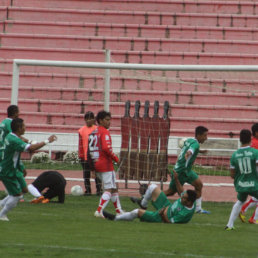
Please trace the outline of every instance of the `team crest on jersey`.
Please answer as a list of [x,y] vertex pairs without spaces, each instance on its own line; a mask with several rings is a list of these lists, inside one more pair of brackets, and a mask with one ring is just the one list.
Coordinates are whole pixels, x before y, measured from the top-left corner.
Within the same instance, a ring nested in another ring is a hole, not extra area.
[[181,207],[179,207],[178,206],[177,211],[181,211]]
[[109,139],[109,136],[107,134],[105,137],[106,141],[110,140]]

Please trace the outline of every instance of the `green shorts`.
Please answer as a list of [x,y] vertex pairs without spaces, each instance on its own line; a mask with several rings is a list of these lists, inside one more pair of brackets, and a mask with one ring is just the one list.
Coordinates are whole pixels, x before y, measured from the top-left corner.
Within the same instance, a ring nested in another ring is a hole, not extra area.
[[237,195],[237,199],[242,202],[245,202],[248,196],[249,195],[255,197],[257,200],[258,198],[258,191],[254,192],[241,192],[243,193],[238,192]]
[[18,173],[16,177],[6,177],[0,178],[0,179],[3,183],[9,195],[14,195],[12,196],[19,195],[21,193],[23,188],[27,187],[27,185],[24,178],[22,173]]
[[161,208],[169,206],[171,204],[167,198],[167,196],[163,193],[165,192],[161,192],[156,201],[154,202],[152,202],[152,204],[157,211],[146,211],[141,218],[141,221],[150,222],[163,222],[162,217],[159,215],[159,211]]
[[[178,174],[178,178],[181,184],[182,185],[186,184],[184,183],[192,184],[192,182],[194,182],[199,176],[195,173],[197,172],[195,172],[191,170],[192,171],[187,172],[187,174],[183,172],[179,172]],[[169,185],[169,188],[176,192],[177,191],[175,181],[173,180],[174,176],[175,175],[171,174],[171,181]]]

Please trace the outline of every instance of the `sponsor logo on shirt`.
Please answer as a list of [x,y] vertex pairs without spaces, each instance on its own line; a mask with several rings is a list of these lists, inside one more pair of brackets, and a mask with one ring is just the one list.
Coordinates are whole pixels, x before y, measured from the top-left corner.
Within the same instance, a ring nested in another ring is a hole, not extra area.
[[239,181],[238,184],[239,186],[244,187],[254,187],[255,186],[255,182],[253,181],[245,182]]

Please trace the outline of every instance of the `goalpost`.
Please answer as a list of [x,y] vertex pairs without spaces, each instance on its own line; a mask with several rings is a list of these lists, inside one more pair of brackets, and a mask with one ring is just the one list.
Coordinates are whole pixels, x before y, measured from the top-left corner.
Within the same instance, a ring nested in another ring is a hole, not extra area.
[[[78,62],[38,60],[14,59],[13,70],[11,104],[18,104],[19,100],[20,67],[39,67],[39,71],[34,68],[29,73],[38,73],[42,67],[50,67],[49,72],[54,67],[77,69],[82,69],[77,73],[85,75],[92,74],[97,85],[95,91],[104,89],[104,95],[102,107],[100,101],[96,104],[97,108],[111,111],[115,126],[111,130],[115,152],[119,154],[123,151],[120,120],[125,115],[125,101],[130,100],[132,105],[130,117],[134,117],[137,100],[141,101],[140,106],[139,117],[143,118],[145,114],[146,118],[142,123],[145,131],[149,130],[152,135],[158,132],[150,118],[154,117],[155,101],[158,101],[159,110],[157,117],[162,118],[165,101],[169,101],[170,109],[168,114],[171,118],[170,124],[180,123],[180,118],[177,114],[177,108],[181,108],[178,112],[196,112],[196,101],[202,94],[207,100],[204,106],[207,106],[207,119],[212,108],[207,105],[211,102],[209,92],[213,92],[219,98],[219,93],[232,93],[231,99],[235,93],[246,94],[251,98],[256,96],[257,92],[258,78],[257,73],[258,65],[169,65],[116,63],[110,57],[110,51],[106,53],[106,62]],[[232,127],[232,135],[225,138],[225,135],[213,136],[202,148],[206,148],[211,152],[208,156],[200,155],[196,161],[194,169],[201,175],[205,186],[215,189],[210,195],[214,194],[220,186],[220,192],[225,188],[232,188],[232,181],[228,176],[228,170],[229,158],[233,151],[239,147],[238,138],[232,136],[239,130]],[[140,179],[135,175],[141,170],[157,167],[153,161],[159,159],[152,152],[148,142],[152,136],[148,136],[147,147],[133,153],[125,159],[139,162],[138,167],[132,167],[133,161],[128,169],[139,171],[125,178],[125,174],[120,175],[121,181],[125,180],[130,184]],[[193,137],[193,128],[188,128],[188,121],[181,118],[182,128],[171,129],[167,147],[168,163],[173,165],[180,150],[179,145],[180,138]],[[59,133],[62,141],[51,147],[51,152],[70,150],[76,151],[76,139],[77,131],[69,134],[74,139],[69,143],[65,140],[66,134]],[[160,150],[161,139],[156,139],[156,149]],[[146,100],[150,102],[147,116],[145,113]],[[90,81],[85,90],[92,91],[93,86]],[[170,178],[166,180],[152,180],[168,184]],[[112,99],[113,94],[117,95],[117,104]],[[77,125],[78,129],[84,124],[81,118],[81,123]],[[126,148],[132,148],[131,139]],[[71,70],[66,70],[64,74],[72,74]],[[142,174],[142,181],[146,180],[147,176]],[[133,91],[139,96],[134,96],[130,99]],[[29,132],[34,138],[37,132]],[[98,76],[103,77],[98,85]],[[199,126],[206,120],[200,119]],[[213,131],[215,135],[217,130],[215,125]],[[189,121],[193,125],[198,121]],[[187,94],[187,105],[184,99]],[[216,123],[224,123],[221,119]],[[41,137],[38,131],[37,139]],[[87,105],[91,108],[94,103]],[[193,109],[188,111],[192,104]],[[121,85],[117,86],[118,80]],[[173,101],[171,98],[173,91]],[[143,141],[143,137],[139,141]]]

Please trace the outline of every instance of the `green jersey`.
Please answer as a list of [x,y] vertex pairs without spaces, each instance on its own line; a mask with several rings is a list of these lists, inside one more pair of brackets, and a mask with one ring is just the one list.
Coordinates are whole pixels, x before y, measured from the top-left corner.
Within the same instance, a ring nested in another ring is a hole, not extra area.
[[5,148],[3,152],[3,159],[0,163],[0,177],[11,177],[15,176],[18,172],[22,171],[20,159],[20,153],[26,150],[26,149],[31,145],[24,142],[16,135],[12,133],[10,133],[6,136],[5,141]]
[[191,208],[185,207],[187,206],[182,205],[181,200],[181,198],[180,198],[177,200],[172,204],[168,207],[167,215],[169,220],[172,222],[170,223],[186,223],[190,221],[195,211],[196,204],[195,202]]
[[[195,139],[191,138],[188,138],[184,143],[184,145],[179,155],[176,163],[174,168],[177,173],[185,172],[186,173],[190,171],[191,171],[192,166],[199,152],[199,148],[200,148],[199,142]],[[185,157],[185,154],[190,150],[192,154],[186,161]]]
[[11,118],[7,118],[3,120],[0,124],[0,162],[3,158],[3,151],[5,147],[4,140],[5,142],[5,137],[12,131],[11,128],[11,124],[12,120]]
[[258,150],[255,149],[248,146],[247,147],[243,147],[234,152],[231,158],[230,163],[230,168],[235,170],[235,172],[234,185],[237,192],[253,192],[258,191],[258,175],[256,171],[256,167],[258,164]]

